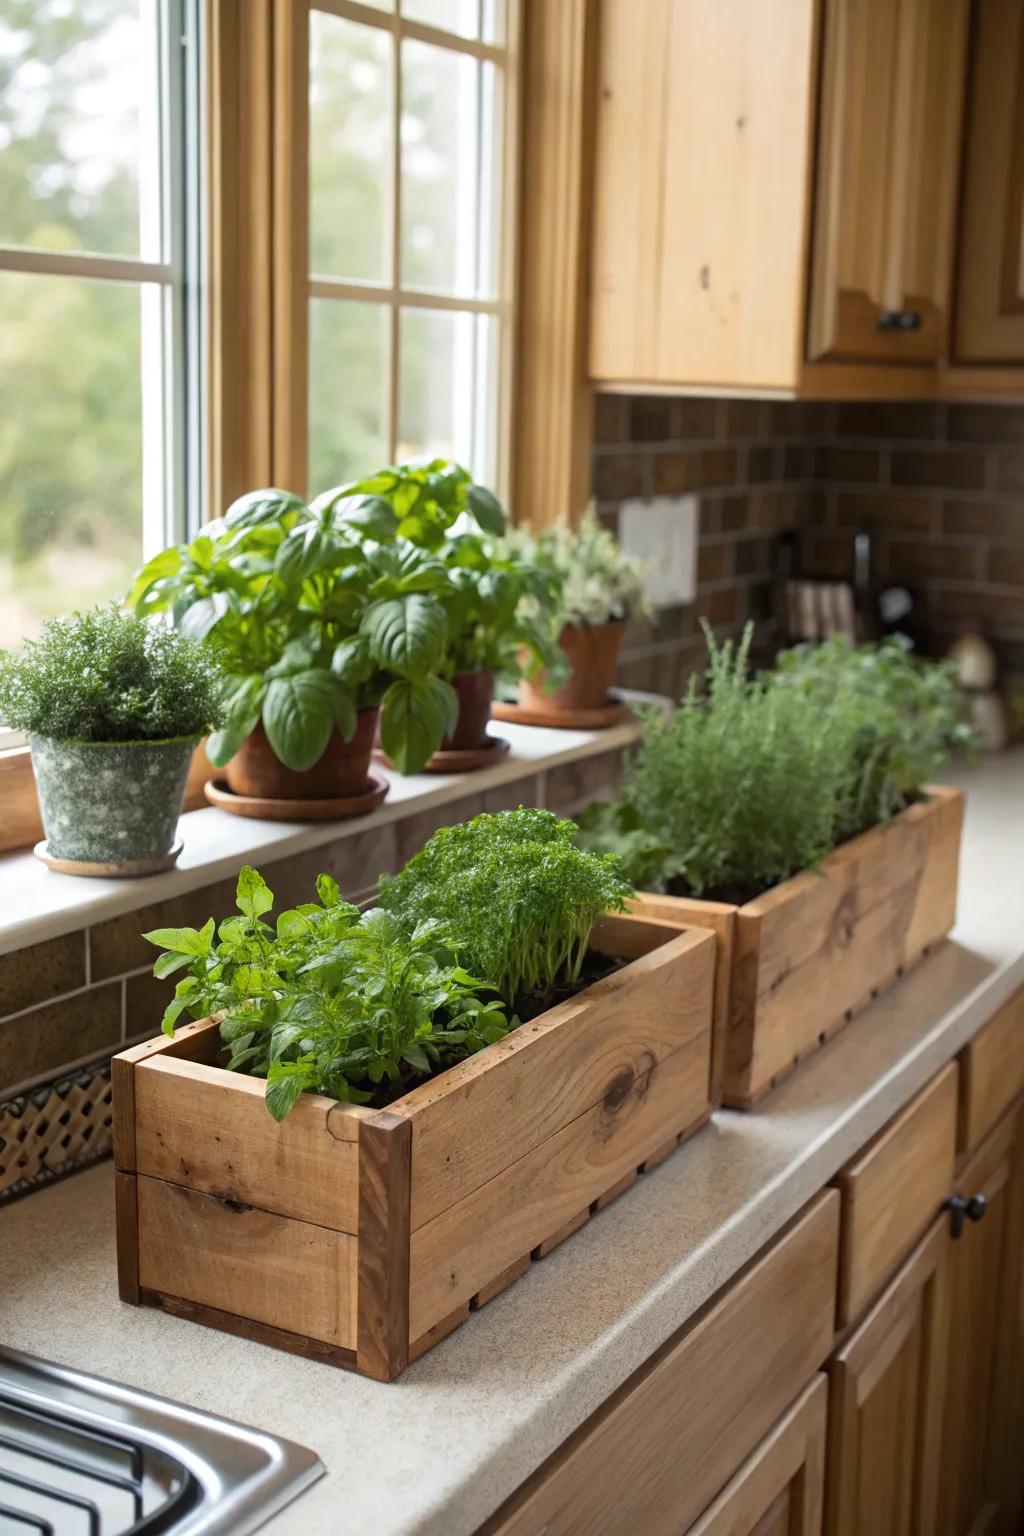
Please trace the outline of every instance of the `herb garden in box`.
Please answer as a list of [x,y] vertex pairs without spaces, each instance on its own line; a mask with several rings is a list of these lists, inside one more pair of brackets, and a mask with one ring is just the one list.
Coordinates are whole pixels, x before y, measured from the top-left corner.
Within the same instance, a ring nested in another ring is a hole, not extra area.
[[176,978],[162,1039],[126,1051],[114,1063],[120,1295],[388,1380],[462,1321],[703,1123],[708,1116],[715,939],[707,930],[626,912],[632,892],[617,858],[580,851],[574,823],[524,808],[440,830],[397,876],[383,883],[378,907],[363,912],[344,902],[334,882],[321,876],[316,900],[271,919],[273,895],[254,869],[239,876],[237,914],[199,928],[153,931],[158,977]]
[[747,1108],[947,934],[954,924],[963,796],[927,782],[953,750],[970,742],[963,702],[947,666],[917,659],[899,639],[856,649],[839,640],[782,654],[773,670],[752,678],[748,669],[749,633],[742,644],[717,647],[709,634],[710,656],[704,691],[695,682],[672,716],[647,715],[643,747],[629,767],[619,801],[592,805],[581,818],[583,847],[619,854],[635,884],[644,889],[633,911],[704,925],[717,933],[715,1081],[727,1106]]

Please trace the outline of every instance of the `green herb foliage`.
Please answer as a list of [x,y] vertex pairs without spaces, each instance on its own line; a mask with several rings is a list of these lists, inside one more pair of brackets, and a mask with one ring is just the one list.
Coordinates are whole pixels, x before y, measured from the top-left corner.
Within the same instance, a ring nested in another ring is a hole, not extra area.
[[280,1121],[306,1089],[356,1103],[388,1102],[424,1078],[501,1038],[509,1027],[501,1004],[453,958],[453,948],[441,922],[426,921],[409,930],[390,913],[379,908],[363,913],[341,899],[336,882],[322,874],[317,881],[318,900],[281,913],[273,927],[267,919],[274,896],[258,872],[247,865],[238,877],[238,913],[216,925],[212,917],[202,928],[158,929],[144,936],[164,952],[153,966],[158,979],[184,971],[163,1021],[169,1035],[183,1012],[196,1019],[223,1011],[220,1032],[228,1053],[227,1067],[267,1078],[266,1103]]
[[645,827],[665,856],[655,868],[659,888],[670,882],[689,893],[744,901],[801,869],[814,866],[837,842],[848,788],[856,724],[838,698],[822,702],[796,687],[779,687],[769,675],[749,676],[750,629],[740,643],[717,644],[708,630],[709,659],[703,695],[694,677],[682,703],[671,715],[647,711],[643,745],[627,771],[623,799],[628,810],[592,812],[584,818],[583,847],[621,854],[631,876],[651,873],[651,847],[636,848],[635,828]]
[[222,719],[223,677],[214,659],[198,643],[109,606],[49,622],[38,640],[28,642],[19,656],[0,652],[0,718],[10,727],[54,739],[108,743],[164,740],[205,734]]
[[803,645],[781,654],[776,663],[778,682],[800,690],[818,708],[828,708],[832,700],[840,699],[844,716],[855,732],[853,772],[841,816],[840,836],[849,836],[885,820],[911,803],[954,751],[971,746],[967,699],[957,685],[953,666],[916,657],[904,637],[894,636],[876,645],[853,646],[839,637],[817,646]]
[[576,825],[544,810],[522,809],[478,816],[467,823],[440,829],[398,876],[382,881],[380,904],[398,917],[410,934],[429,918],[439,919],[466,966],[495,986],[511,1007],[526,996],[544,996],[578,983],[593,924],[604,911],[622,911],[632,891],[615,856],[594,856],[575,847]]
[[562,578],[552,567],[530,559],[525,546],[506,545],[498,538],[505,531],[505,514],[497,499],[459,466],[439,460],[427,465],[408,464],[384,469],[365,480],[346,487],[346,493],[385,503],[394,512],[398,536],[430,556],[445,572],[432,591],[444,612],[446,624],[446,654],[440,670],[445,678],[482,671],[516,674],[525,666],[531,670],[555,664],[558,653],[550,634],[549,617],[555,606]]

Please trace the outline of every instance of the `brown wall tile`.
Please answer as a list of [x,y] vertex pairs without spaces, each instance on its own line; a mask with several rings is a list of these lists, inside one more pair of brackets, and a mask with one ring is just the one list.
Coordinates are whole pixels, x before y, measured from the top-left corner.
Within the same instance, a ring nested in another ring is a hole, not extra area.
[[934,440],[938,434],[941,408],[934,402],[881,401],[840,403],[837,408],[836,420],[837,430],[841,436],[882,440]]
[[85,954],[85,934],[81,931],[42,942],[0,957],[0,1017],[34,1005],[84,986],[86,981]]
[[94,983],[152,963],[157,951],[140,935],[158,927],[200,926],[211,914],[220,917],[233,911],[237,876],[138,910],[95,925],[90,930],[91,978]]
[[963,403],[951,403],[948,408],[947,436],[950,440],[977,443],[1024,443],[1024,406]]
[[942,544],[917,541],[912,543],[895,541],[887,545],[888,572],[891,579],[912,584],[933,579],[950,579],[958,581],[972,581],[979,575],[976,549],[970,544]]
[[893,452],[891,460],[891,476],[894,485],[930,487],[943,490],[982,489],[985,484],[985,458],[982,454],[963,450],[897,450]]
[[813,473],[817,479],[844,482],[875,482],[879,479],[881,462],[879,453],[875,449],[821,445],[815,449],[813,464]]
[[116,1048],[121,1038],[122,1012],[122,983],[116,981],[43,1006],[0,1024],[0,1092],[17,1084],[58,1070],[72,1061],[86,1057],[107,1047]]
[[934,530],[938,522],[938,501],[910,495],[840,491],[836,497],[836,521],[842,526],[852,528],[872,528],[881,523],[895,530],[901,529],[926,532]]

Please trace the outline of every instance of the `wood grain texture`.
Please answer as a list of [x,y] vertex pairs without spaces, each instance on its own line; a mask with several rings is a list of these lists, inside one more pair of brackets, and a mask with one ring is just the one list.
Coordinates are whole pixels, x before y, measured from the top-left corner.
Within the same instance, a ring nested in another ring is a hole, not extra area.
[[[971,67],[967,107],[953,354],[957,363],[1024,363],[1024,10],[1012,0],[974,0]],[[1016,372],[1016,393],[1021,391],[1021,375]]]
[[933,1536],[936,1526],[942,1405],[945,1389],[946,1345],[949,1321],[949,1295],[946,1259],[947,1223],[943,1216],[932,1228],[856,1331],[835,1356],[830,1369],[831,1380],[825,1529],[829,1536]]
[[[648,1079],[652,1067],[684,1052],[670,1069],[679,1097],[657,1141],[644,1149],[644,1155],[699,1117],[707,1107],[710,1052],[713,942],[698,930],[680,933],[663,925],[633,925],[621,919],[605,927],[605,941],[615,946],[614,933],[618,928],[624,945],[633,945],[641,932],[653,946],[650,952],[515,1031],[502,1041],[403,1098],[403,1110],[413,1122],[412,1225],[414,1232],[589,1112],[592,1122],[610,1127],[616,1120],[618,1102],[635,1096],[635,1084]],[[542,1231],[507,1256],[506,1264],[547,1234]],[[595,1189],[564,1215],[569,1215],[602,1191]],[[623,1177],[629,1164],[623,1164],[614,1177]]]
[[358,1220],[358,1369],[380,1380],[389,1380],[402,1372],[408,1362],[410,1337],[410,1159],[413,1130],[408,1119],[399,1113],[381,1112],[359,1124]]
[[591,392],[586,365],[588,312],[585,298],[589,244],[594,96],[595,0],[559,0],[559,4],[525,6],[522,48],[522,92],[530,110],[523,112],[519,173],[520,230],[516,292],[516,346],[510,474],[510,503],[517,521],[537,526],[580,518],[590,494],[592,430]]
[[470,1299],[470,1309],[476,1311],[486,1305],[528,1271],[531,1260],[531,1254],[527,1253],[501,1273]]
[[956,1536],[987,1531],[1008,1533],[1017,1531],[1024,1471],[1018,1436],[1023,1395],[1019,1373],[1022,1332],[1022,1227],[1024,1223],[1024,1191],[1019,1172],[1022,1118],[1013,1112],[1002,1120],[963,1166],[956,1180],[957,1192],[969,1197],[981,1194],[988,1203],[983,1221],[967,1224],[960,1240],[949,1242],[951,1309],[936,1536]]
[[[966,69],[967,6],[963,0],[938,0],[929,6],[910,0],[830,0],[825,10],[808,354],[814,359],[875,360],[905,364],[937,361],[945,352],[951,299],[950,278],[954,230],[954,201],[959,168],[959,135]],[[878,321],[883,310],[916,312],[920,324],[908,330],[880,328]]]
[[218,1199],[209,1195],[141,1175],[137,1177],[139,1225],[139,1282],[144,1289],[173,1295],[229,1313],[345,1348],[356,1345],[356,1240],[352,1236]]
[[189,1300],[169,1293],[143,1289],[140,1296],[143,1304],[161,1309],[169,1315],[181,1318],[305,1358],[345,1369],[354,1369],[356,1365],[356,1350],[334,1345]]
[[993,1129],[1024,1089],[1024,989],[1020,989],[974,1037],[961,1055],[962,1087],[959,1145],[961,1151],[971,1151]]
[[455,1309],[410,1344],[408,1352],[408,1362],[411,1363],[420,1358],[436,1345],[451,1334],[469,1318],[470,1305],[466,1303]]
[[820,1536],[823,1514],[828,1385],[825,1377],[818,1373],[772,1429],[703,1516],[690,1529],[686,1536]]
[[805,248],[814,109],[815,5],[804,0],[780,8],[769,0],[736,0],[724,9],[708,0],[601,0],[590,370],[595,378],[724,387],[786,388],[796,384],[802,346]]
[[353,1234],[359,1229],[358,1117],[339,1113],[335,1100],[304,1093],[282,1124],[275,1121],[266,1108],[264,1081],[205,1064],[165,1057],[152,1060],[134,1071],[137,1112],[137,1167],[142,1173],[284,1216]]
[[838,1197],[826,1191],[707,1308],[612,1397],[482,1530],[489,1536],[579,1536],[617,1536],[629,1530],[649,1536],[677,1536],[696,1519],[765,1436],[823,1362],[831,1345],[838,1230]]
[[139,1271],[139,1230],[136,1175],[116,1169],[114,1175],[118,1294],[122,1301],[138,1305],[140,1300]]
[[[514,1144],[505,1127],[510,1157],[503,1169],[411,1232],[410,1309],[412,1335],[416,1337],[460,1303],[467,1300],[524,1252],[532,1249],[638,1167],[648,1154],[664,1143],[667,1128],[690,1118],[684,1106],[692,1101],[697,1080],[707,1081],[706,1043],[699,1039],[640,1073],[622,1073],[602,1100],[517,1158],[511,1156]],[[416,1167],[418,1128],[414,1128],[413,1162]]]
[[964,797],[958,790],[928,787],[927,797],[888,822],[849,841],[824,858],[817,871],[801,873],[740,908],[680,898],[643,895],[636,906],[639,913],[699,923],[703,919],[720,939],[715,1005],[716,1051],[723,1102],[731,1107],[748,1108],[949,932],[954,922]]
[[562,1224],[541,1241],[531,1252],[532,1259],[539,1260],[546,1257],[583,1227],[589,1221],[591,1214],[589,1205]]
[[887,1282],[931,1222],[950,1192],[954,1173],[958,1084],[957,1063],[949,1063],[836,1179],[842,1198],[842,1230],[837,1323],[841,1329],[854,1322]]

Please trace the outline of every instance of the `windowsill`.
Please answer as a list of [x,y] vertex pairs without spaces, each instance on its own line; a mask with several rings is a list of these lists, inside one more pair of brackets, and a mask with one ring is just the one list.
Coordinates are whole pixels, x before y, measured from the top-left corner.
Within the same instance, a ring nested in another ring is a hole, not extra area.
[[193,890],[236,873],[243,863],[277,859],[355,836],[424,811],[556,767],[626,747],[639,739],[640,725],[631,721],[605,731],[566,731],[502,724],[491,731],[510,740],[511,752],[496,765],[470,774],[402,776],[374,767],[388,778],[391,787],[386,801],[370,815],[342,822],[284,823],[251,820],[208,808],[184,814],[178,826],[184,847],[175,869],[139,879],[94,879],[61,875],[48,870],[28,849],[0,856],[0,955],[129,912],[142,906]]

